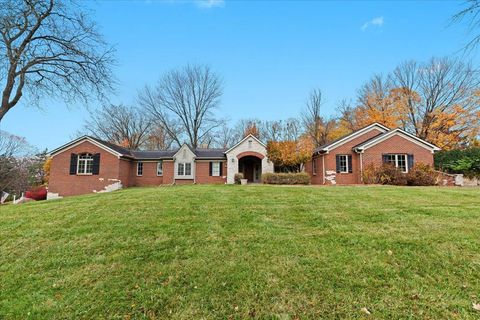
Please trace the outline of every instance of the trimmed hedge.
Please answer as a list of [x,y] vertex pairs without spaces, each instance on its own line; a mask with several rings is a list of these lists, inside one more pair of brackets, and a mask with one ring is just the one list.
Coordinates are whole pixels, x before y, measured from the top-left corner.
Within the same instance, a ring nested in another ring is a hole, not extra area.
[[265,184],[290,185],[306,185],[310,184],[310,176],[304,172],[298,173],[268,173],[262,174],[262,182]]

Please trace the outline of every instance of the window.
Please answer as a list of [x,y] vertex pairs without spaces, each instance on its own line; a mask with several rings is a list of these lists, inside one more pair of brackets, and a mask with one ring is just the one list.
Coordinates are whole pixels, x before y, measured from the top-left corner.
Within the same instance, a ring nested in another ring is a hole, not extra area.
[[186,163],[178,163],[177,168],[177,175],[180,176],[188,176],[192,175],[192,164],[188,162]]
[[77,174],[92,174],[93,172],[93,155],[88,153],[84,153],[86,154],[81,154],[78,156],[77,169]]
[[137,162],[137,176],[142,176],[143,174],[143,162]]
[[163,161],[159,161],[157,164],[157,176],[162,176],[163,174]]
[[177,175],[181,176],[185,175],[185,170],[184,163],[178,163],[177,174]]
[[351,164],[349,163],[349,159],[348,155],[338,155],[338,166],[337,171],[341,173],[347,173],[349,172],[349,168]]
[[185,174],[186,176],[190,176],[192,174],[191,171],[191,163],[185,163]]
[[212,176],[220,176],[220,167],[221,163],[219,162],[213,162],[212,165]]
[[314,157],[312,160],[312,171],[313,175],[316,175],[317,173],[316,159]]
[[405,154],[387,154],[385,155],[384,156],[384,163],[391,164],[394,166],[398,169],[405,173],[408,172],[407,159],[407,155]]

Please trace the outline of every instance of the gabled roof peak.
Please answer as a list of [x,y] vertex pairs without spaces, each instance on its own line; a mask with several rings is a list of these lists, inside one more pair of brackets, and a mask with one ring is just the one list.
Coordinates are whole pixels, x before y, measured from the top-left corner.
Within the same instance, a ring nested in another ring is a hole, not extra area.
[[377,122],[374,122],[369,125],[357,130],[350,133],[332,142],[326,144],[319,147],[315,148],[314,153],[327,152],[353,139],[360,135],[370,131],[370,130],[375,129],[383,133],[390,131],[389,128]]
[[264,147],[266,148],[266,145],[260,140],[257,137],[250,133],[250,134],[247,135],[237,143],[233,146],[224,152],[225,154],[229,152],[234,149],[245,141],[249,139],[250,138],[254,139],[256,141]]

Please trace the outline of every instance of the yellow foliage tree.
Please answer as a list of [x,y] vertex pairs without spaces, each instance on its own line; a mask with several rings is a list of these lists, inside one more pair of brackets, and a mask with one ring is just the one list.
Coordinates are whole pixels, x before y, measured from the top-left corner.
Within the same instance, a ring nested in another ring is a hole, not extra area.
[[48,184],[50,175],[51,166],[52,158],[50,157],[48,157],[44,163],[43,165],[44,177],[46,183]]
[[287,171],[300,171],[303,169],[303,165],[310,159],[313,151],[313,144],[312,139],[306,136],[302,136],[296,141],[269,141],[267,144],[267,156],[280,170]]

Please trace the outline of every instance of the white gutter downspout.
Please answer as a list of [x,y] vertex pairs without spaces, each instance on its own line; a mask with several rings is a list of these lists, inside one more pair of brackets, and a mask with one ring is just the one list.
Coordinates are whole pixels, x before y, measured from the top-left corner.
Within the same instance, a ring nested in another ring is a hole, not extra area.
[[326,181],[325,178],[325,165],[324,160],[325,154],[322,154],[322,173],[323,183],[324,185]]
[[361,173],[360,178],[360,179],[363,184],[363,155],[362,157],[363,152],[361,152],[360,155],[360,175]]

